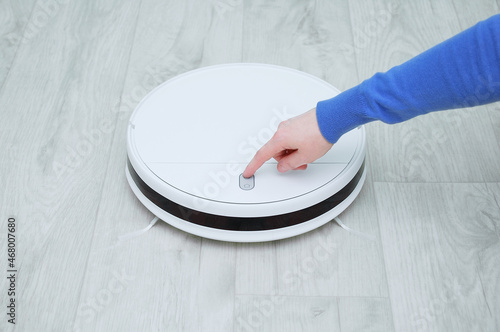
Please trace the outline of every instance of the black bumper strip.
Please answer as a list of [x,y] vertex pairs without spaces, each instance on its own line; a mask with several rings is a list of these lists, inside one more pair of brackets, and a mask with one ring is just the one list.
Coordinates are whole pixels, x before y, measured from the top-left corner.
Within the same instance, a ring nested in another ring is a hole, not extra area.
[[132,166],[129,160],[127,159],[130,174],[135,183],[140,190],[150,201],[163,210],[171,215],[192,223],[203,226],[217,229],[233,231],[263,231],[283,228],[299,224],[315,218],[323,214],[337,206],[353,192],[361,178],[365,167],[364,161],[359,170],[352,180],[342,189],[330,197],[310,207],[297,211],[279,215],[260,217],[232,217],[216,215],[202,212],[191,209],[178,204],[166,198],[152,189],[141,179]]

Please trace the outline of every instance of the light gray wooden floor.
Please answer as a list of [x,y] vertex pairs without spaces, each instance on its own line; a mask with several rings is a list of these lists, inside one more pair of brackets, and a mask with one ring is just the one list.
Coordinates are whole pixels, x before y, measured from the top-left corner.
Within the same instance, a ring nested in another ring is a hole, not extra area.
[[[393,126],[374,123],[367,126],[369,173],[365,187],[356,201],[341,217],[347,225],[377,237],[373,242],[351,235],[333,223],[302,236],[273,243],[253,244],[222,243],[191,236],[160,222],[144,236],[123,242],[117,236],[146,226],[153,216],[135,199],[124,178],[126,120],[139,100],[156,85],[176,75],[203,66],[232,62],[262,62],[292,67],[318,76],[344,90],[380,71],[385,71],[500,10],[499,0],[375,1],[270,1],[216,0],[204,1],[0,0],[0,190],[1,331],[490,331],[500,331],[500,105],[438,113]],[[7,218],[12,215],[17,219],[17,325],[7,324]]]

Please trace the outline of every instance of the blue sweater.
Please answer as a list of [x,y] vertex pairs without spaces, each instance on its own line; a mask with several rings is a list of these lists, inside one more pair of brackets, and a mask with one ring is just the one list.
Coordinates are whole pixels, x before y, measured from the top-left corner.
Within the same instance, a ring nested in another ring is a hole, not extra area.
[[329,100],[318,102],[317,107],[317,120],[322,134],[329,142],[334,143],[345,133],[360,125],[376,120],[391,124],[401,122],[429,112],[455,108],[469,107],[500,101],[500,14],[485,20],[402,64],[391,69],[385,73],[378,73],[369,79]]

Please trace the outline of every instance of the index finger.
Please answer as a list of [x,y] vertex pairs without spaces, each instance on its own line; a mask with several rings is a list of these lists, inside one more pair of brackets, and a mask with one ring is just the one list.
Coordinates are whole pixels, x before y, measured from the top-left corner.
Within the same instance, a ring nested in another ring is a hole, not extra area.
[[274,156],[283,149],[277,145],[273,138],[258,150],[248,165],[243,173],[243,177],[248,178],[254,175],[254,174],[263,164]]

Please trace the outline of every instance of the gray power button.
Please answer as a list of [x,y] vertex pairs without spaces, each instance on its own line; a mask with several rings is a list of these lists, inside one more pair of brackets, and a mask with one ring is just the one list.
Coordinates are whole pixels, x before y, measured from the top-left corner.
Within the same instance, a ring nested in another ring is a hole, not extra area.
[[240,174],[239,179],[239,185],[241,189],[246,190],[250,190],[254,188],[255,182],[255,177],[253,176],[249,178],[247,178],[243,177],[243,174]]

